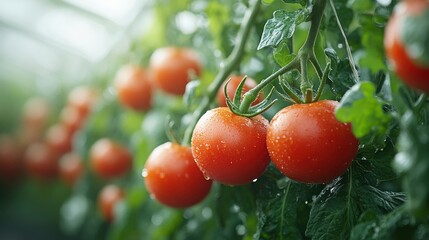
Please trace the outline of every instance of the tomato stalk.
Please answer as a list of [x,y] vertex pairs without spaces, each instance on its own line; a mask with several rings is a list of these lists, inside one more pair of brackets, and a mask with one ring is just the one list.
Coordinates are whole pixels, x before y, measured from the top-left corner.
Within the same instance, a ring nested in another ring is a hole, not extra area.
[[203,99],[201,103],[193,114],[191,121],[185,131],[183,140],[181,145],[187,145],[191,142],[192,133],[194,129],[196,124],[200,118],[207,110],[210,104],[215,98],[217,94],[218,90],[221,86],[223,82],[232,72],[240,62],[244,54],[244,48],[246,43],[248,39],[249,34],[260,8],[261,2],[260,0],[253,0],[250,7],[245,14],[237,36],[237,43],[230,54],[227,58],[224,63],[221,64],[220,69],[213,82],[209,85],[208,90],[208,95]]
[[[304,102],[308,103],[313,101],[312,96],[313,92],[312,85],[307,76],[308,61],[313,65],[321,82],[320,86],[324,87],[323,78],[323,72],[314,52],[315,44],[326,4],[327,4],[327,0],[319,0],[314,3],[311,19],[311,24],[308,35],[305,42],[298,52],[297,56],[288,64],[284,66],[259,83],[256,87],[250,90],[243,95],[243,99],[239,107],[239,111],[242,113],[246,113],[249,109],[252,103],[257,97],[259,93],[262,89],[280,76],[291,70],[296,69],[300,70],[302,76],[301,79],[301,90],[304,97]],[[295,100],[295,97],[289,94],[294,92],[286,86],[284,86],[288,95],[296,102],[302,102]],[[315,101],[320,97],[322,89],[319,88]]]

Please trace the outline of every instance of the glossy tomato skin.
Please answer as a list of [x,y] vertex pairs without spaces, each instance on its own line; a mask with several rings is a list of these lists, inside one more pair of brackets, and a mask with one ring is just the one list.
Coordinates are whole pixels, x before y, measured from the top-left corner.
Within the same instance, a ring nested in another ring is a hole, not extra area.
[[102,188],[99,194],[98,201],[100,210],[104,219],[108,222],[113,222],[115,218],[115,210],[116,204],[117,204],[124,199],[125,195],[124,191],[119,187],[115,185],[109,184],[111,185],[107,185]]
[[151,84],[150,77],[147,71],[142,68],[138,66],[128,65],[121,68],[118,72],[115,79],[115,85],[117,92],[119,100],[121,104],[137,111],[143,111],[147,110],[151,107],[152,97],[152,88]]
[[93,144],[90,150],[90,158],[91,166],[95,173],[101,177],[107,179],[119,177],[124,175],[131,169],[132,165],[132,155],[126,147],[110,139],[106,138],[102,138]]
[[24,154],[24,159],[27,171],[31,175],[43,180],[47,180],[52,179],[57,176],[58,172],[58,160],[59,156],[57,152],[48,144],[44,142],[37,142],[28,146]]
[[[244,76],[238,75],[233,75],[229,77],[230,80],[227,86],[227,93],[230,99],[233,101],[236,90],[238,87]],[[226,102],[226,98],[224,92],[224,87],[226,84],[226,82],[224,82],[221,87],[218,91],[217,96],[217,102],[220,107],[225,107],[227,106]],[[241,96],[248,91],[253,88],[257,86],[257,82],[253,79],[249,77],[247,77],[243,87],[242,94]],[[255,105],[261,102],[263,98],[262,94],[259,94],[257,98],[251,105]]]
[[195,162],[190,148],[175,143],[167,142],[154,149],[146,161],[142,176],[143,175],[146,187],[153,197],[165,205],[175,208],[184,208],[192,206],[202,201],[208,194],[211,188],[212,181],[205,179]]
[[[401,30],[407,27],[403,24],[405,19],[410,16],[415,16],[421,14],[426,10],[427,11],[429,7],[429,1],[423,1],[415,0],[413,1],[402,1],[398,3],[393,14],[390,19],[385,29],[384,45],[388,61],[397,75],[408,85],[416,89],[429,93],[429,66],[424,66],[418,63],[409,56],[401,39]],[[426,31],[423,28],[422,31]]]
[[339,122],[335,117],[335,108],[339,102],[328,100],[324,100],[315,103],[305,104],[297,104],[289,106],[279,111],[271,120],[267,135],[267,147],[272,161],[277,168],[286,176],[294,180],[306,183],[327,183],[331,181],[344,173],[353,161],[358,149],[358,141],[352,133],[351,125]]
[[194,130],[192,138],[192,151],[196,162],[202,172],[209,178],[227,185],[240,185],[252,182],[263,173],[269,162],[269,156],[266,146],[266,137],[268,122],[262,115],[251,118],[244,117],[233,114],[227,107],[220,107],[208,111],[200,118]]
[[150,59],[150,68],[155,85],[163,91],[170,94],[177,95],[183,95],[185,91],[186,86],[190,79],[189,75],[191,72],[197,76],[201,75],[202,68],[201,63],[195,51],[188,48],[164,47],[156,50],[152,55]]
[[76,153],[67,153],[60,158],[59,163],[59,171],[61,178],[67,185],[72,186],[78,181],[79,177],[83,174],[84,168],[81,157]]
[[16,181],[21,176],[23,164],[22,159],[22,148],[17,140],[16,141],[13,137],[4,135],[5,136],[0,136],[0,181],[5,183],[10,184]]

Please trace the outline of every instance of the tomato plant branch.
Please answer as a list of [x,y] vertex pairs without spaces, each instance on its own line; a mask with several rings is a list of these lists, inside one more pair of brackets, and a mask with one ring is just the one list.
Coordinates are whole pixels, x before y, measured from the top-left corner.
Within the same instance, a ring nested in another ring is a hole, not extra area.
[[254,0],[250,7],[245,14],[239,31],[237,37],[237,43],[230,54],[227,58],[224,63],[221,63],[220,70],[213,81],[208,88],[208,94],[202,101],[198,108],[194,112],[190,123],[185,131],[184,136],[182,143],[183,145],[187,145],[191,142],[192,133],[199,119],[205,112],[211,103],[215,98],[218,90],[221,86],[224,80],[227,78],[240,62],[244,54],[245,45],[248,39],[249,34],[261,5],[260,0]]
[[357,70],[354,61],[351,51],[351,49],[341,23],[339,19],[338,15],[333,2],[332,0],[329,0],[331,8],[333,12],[336,19],[336,21],[345,43],[348,56],[350,65],[354,76],[356,80],[356,81],[360,81],[360,78]]

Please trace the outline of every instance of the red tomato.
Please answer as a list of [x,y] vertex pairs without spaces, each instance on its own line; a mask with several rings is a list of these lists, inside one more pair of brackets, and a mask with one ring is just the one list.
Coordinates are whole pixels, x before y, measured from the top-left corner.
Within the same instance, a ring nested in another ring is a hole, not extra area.
[[49,128],[46,134],[46,142],[54,149],[60,154],[63,154],[68,152],[72,150],[73,134],[68,128],[61,124],[56,124],[58,125],[54,125]]
[[189,74],[192,73],[198,76],[201,74],[202,69],[200,61],[196,53],[191,49],[170,47],[166,47],[155,50],[150,59],[150,69],[153,75],[153,79],[157,87],[168,93],[176,95],[181,95],[185,93],[186,86],[190,79]]
[[227,107],[221,107],[207,111],[199,120],[194,130],[192,138],[192,151],[197,164],[206,177],[219,182],[229,185],[239,185],[251,182],[260,176],[264,171],[269,162],[269,156],[266,146],[266,134],[268,125],[268,121],[260,115],[250,118],[239,116],[232,113]]
[[23,111],[23,116],[24,128],[28,128],[33,130],[42,131],[44,127],[45,127],[49,120],[51,109],[50,110],[50,105],[45,99],[36,97],[35,98],[31,98],[27,100],[24,106]]
[[[405,83],[414,88],[429,93],[429,65],[424,66],[417,62],[409,56],[401,39],[401,33],[402,29],[406,28],[403,23],[406,18],[411,16],[415,16],[429,10],[429,1],[413,0],[415,1],[403,1],[399,2],[385,29],[384,45],[388,61],[391,65],[396,73]],[[427,31],[427,29],[420,29],[423,31]]]
[[16,140],[9,136],[0,136],[0,180],[3,180],[4,182],[11,183],[14,181],[16,181],[21,174],[22,170],[22,148]]
[[71,106],[65,106],[62,110],[60,114],[60,117],[61,123],[69,129],[69,131],[73,132],[73,133],[80,129],[83,124],[85,120],[85,116],[82,115],[79,111],[79,110]]
[[81,157],[78,154],[74,153],[69,153],[64,155],[60,158],[59,165],[59,169],[60,175],[63,181],[70,186],[73,186],[77,181],[82,174],[84,170]]
[[144,178],[146,187],[153,197],[165,205],[176,208],[186,208],[201,202],[208,194],[211,188],[212,181],[206,180],[194,161],[190,147],[181,146],[175,143],[167,142],[154,149],[147,160],[142,174]]
[[92,169],[101,177],[106,179],[111,178],[119,177],[127,173],[131,169],[132,165],[132,156],[128,149],[122,145],[110,139],[102,138],[93,145],[90,150],[90,158]]
[[45,180],[54,178],[58,172],[58,155],[56,151],[52,147],[46,143],[42,142],[34,143],[27,147],[24,154],[24,158],[26,165],[27,171],[32,175],[41,179],[45,179]]
[[[236,90],[238,87],[244,76],[240,76],[235,75],[231,76],[230,75],[230,80],[227,87],[227,93],[230,99],[233,101]],[[219,90],[218,89],[217,98],[217,102],[220,107],[225,107],[227,106],[226,102],[226,98],[224,92],[224,87],[226,83],[225,81]],[[257,86],[257,82],[253,79],[249,77],[248,76],[243,87],[243,90],[241,96],[248,91],[253,88]],[[259,103],[263,100],[263,98],[262,94],[259,94],[257,98],[251,105],[255,105]]]
[[98,99],[98,91],[92,88],[85,86],[80,86],[75,88],[69,93],[68,98],[68,105],[75,108],[80,112],[82,116],[87,116],[91,109],[96,103]]
[[147,110],[151,107],[152,95],[152,89],[148,73],[143,69],[137,66],[128,65],[121,68],[117,74],[115,80],[115,85],[118,95],[119,101],[125,106],[138,111],[142,111]]
[[327,183],[331,181],[344,173],[352,162],[358,150],[358,141],[352,133],[350,124],[341,123],[336,119],[334,111],[339,102],[328,100],[325,100],[314,103],[306,104],[296,104],[285,108],[278,112],[271,121],[267,135],[267,146],[272,161],[279,170],[288,177],[294,180],[306,183]]
[[99,207],[101,211],[102,215],[105,220],[109,222],[113,222],[115,218],[115,210],[116,204],[123,200],[125,196],[125,194],[123,190],[119,187],[115,185],[105,185],[101,190],[98,197]]

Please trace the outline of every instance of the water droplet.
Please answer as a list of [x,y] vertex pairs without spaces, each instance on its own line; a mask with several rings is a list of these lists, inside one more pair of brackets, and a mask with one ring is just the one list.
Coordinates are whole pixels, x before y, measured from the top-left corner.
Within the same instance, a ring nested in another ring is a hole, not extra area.
[[238,225],[237,227],[236,225],[236,229],[237,235],[243,236],[241,235],[244,235],[246,233],[246,229],[244,225]]
[[148,170],[144,169],[142,171],[142,177],[146,178],[148,175],[147,171]]
[[240,211],[240,207],[236,204],[232,205],[232,206],[230,210],[231,212],[236,213]]
[[309,202],[307,201],[305,201],[306,206]]
[[210,219],[213,215],[213,211],[208,207],[206,207],[202,209],[202,214],[203,218],[208,219]]
[[256,178],[252,180],[253,183],[257,182],[258,179]]

